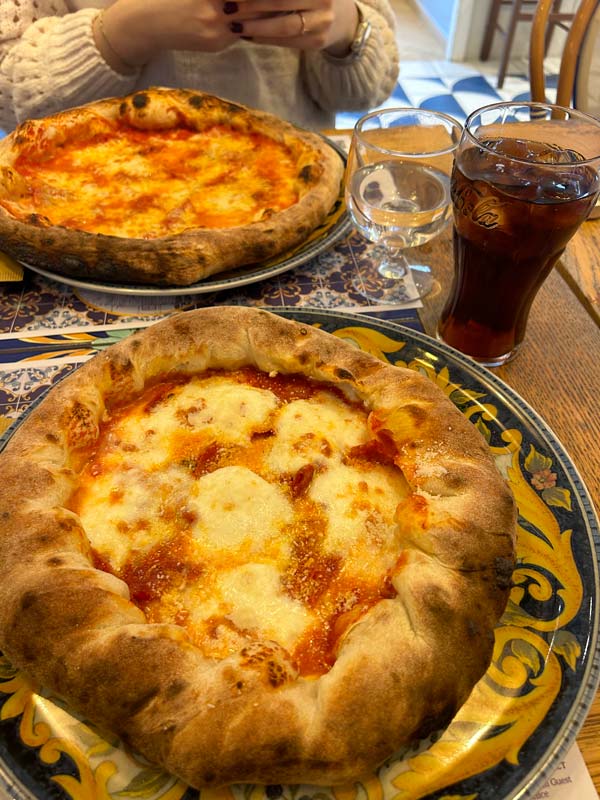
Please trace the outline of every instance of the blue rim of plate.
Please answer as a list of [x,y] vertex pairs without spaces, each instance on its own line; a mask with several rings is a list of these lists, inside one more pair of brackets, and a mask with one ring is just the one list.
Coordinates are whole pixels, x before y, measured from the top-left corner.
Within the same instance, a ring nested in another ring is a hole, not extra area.
[[[296,268],[326,251],[351,232],[353,224],[345,208],[336,220],[329,225],[326,219],[322,224],[328,226],[324,232],[315,238],[310,237],[306,243],[265,263],[241,267],[224,272],[187,286],[161,286],[142,284],[124,284],[109,282],[97,282],[64,275],[21,261],[22,266],[48,279],[82,290],[129,296],[176,296],[197,295],[230,290],[272,278],[280,274]],[[321,136],[340,155],[345,165],[347,157],[343,149],[333,140]],[[343,185],[340,196],[330,214],[335,214],[343,200]]]
[[[396,351],[389,348],[385,351],[392,363],[402,361],[435,374],[447,371],[448,383],[471,392],[480,392],[484,403],[493,402],[498,412],[495,422],[499,433],[516,428],[523,434],[523,441],[535,446],[552,458],[552,467],[560,477],[561,483],[568,485],[573,498],[573,509],[570,521],[573,531],[573,552],[584,590],[582,602],[574,619],[586,639],[582,644],[582,659],[576,670],[565,670],[556,696],[542,721],[520,747],[521,764],[512,765],[502,760],[480,772],[430,792],[418,793],[413,797],[439,799],[449,796],[474,796],[481,800],[501,800],[530,798],[550,775],[575,739],[588,713],[600,680],[599,596],[600,526],[584,482],[557,436],[528,403],[491,372],[448,346],[424,334],[393,322],[362,314],[308,309],[269,309],[273,312],[338,334],[344,328],[343,337],[352,340],[355,329],[361,328],[381,334],[399,345]],[[50,796],[47,787],[24,785],[7,762],[22,743],[11,741],[10,753],[5,744],[5,730],[0,726],[0,789],[6,789],[15,800],[42,800]],[[28,414],[41,400],[45,393],[0,437],[0,451]],[[328,797],[321,787],[312,787],[314,800]],[[65,797],[50,780],[45,776],[54,797]],[[198,796],[189,789],[184,795],[186,799]],[[30,770],[34,757],[29,753],[26,757]],[[274,798],[274,792],[265,790],[264,798]],[[408,800],[409,795],[396,793],[395,798]],[[27,767],[18,766],[21,776],[27,773]],[[559,508],[555,514],[567,514]],[[311,800],[305,791],[302,797]],[[289,797],[282,792],[282,800]],[[384,800],[392,799],[384,793]]]

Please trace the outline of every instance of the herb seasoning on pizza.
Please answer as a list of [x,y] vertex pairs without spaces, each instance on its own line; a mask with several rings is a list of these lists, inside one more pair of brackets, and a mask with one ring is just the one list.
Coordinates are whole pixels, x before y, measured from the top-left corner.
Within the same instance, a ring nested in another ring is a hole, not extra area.
[[431,381],[413,371],[391,366],[327,333],[258,309],[223,307],[186,312],[154,325],[105,350],[55,387],[14,433],[0,459],[0,565],[0,647],[13,662],[89,718],[115,732],[145,756],[196,787],[242,782],[335,784],[358,778],[402,747],[446,726],[491,663],[495,628],[507,602],[514,559],[515,503],[480,434]]
[[26,121],[0,143],[0,249],[23,261],[65,275],[131,283],[186,286],[223,270],[264,261],[302,243],[326,217],[339,195],[344,161],[321,136],[297,128],[274,116],[195,91],[153,88],[130,96],[98,101],[39,120]]

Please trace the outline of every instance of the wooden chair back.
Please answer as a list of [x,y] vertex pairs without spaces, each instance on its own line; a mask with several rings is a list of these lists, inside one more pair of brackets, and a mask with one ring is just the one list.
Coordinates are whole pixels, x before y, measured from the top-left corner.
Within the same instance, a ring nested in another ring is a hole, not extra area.
[[[600,0],[580,0],[567,34],[560,64],[556,100],[556,104],[567,107],[571,106],[572,102],[577,60],[588,26]],[[549,17],[553,4],[552,0],[538,0],[531,28],[529,59],[531,97],[533,101],[542,102],[546,100],[546,90],[544,66],[546,31]]]

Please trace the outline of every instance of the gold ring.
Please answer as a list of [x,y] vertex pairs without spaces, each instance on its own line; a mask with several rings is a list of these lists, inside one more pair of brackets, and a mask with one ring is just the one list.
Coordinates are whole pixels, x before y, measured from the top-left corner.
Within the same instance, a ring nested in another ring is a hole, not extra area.
[[298,11],[296,12],[299,16],[301,24],[301,28],[299,34],[297,35],[302,36],[305,34],[306,30],[306,25],[304,16],[302,11]]

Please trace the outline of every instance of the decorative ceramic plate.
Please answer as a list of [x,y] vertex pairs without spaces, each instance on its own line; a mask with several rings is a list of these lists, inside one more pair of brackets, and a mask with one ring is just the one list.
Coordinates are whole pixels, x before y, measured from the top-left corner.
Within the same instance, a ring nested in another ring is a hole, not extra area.
[[[387,321],[345,313],[295,310],[283,313],[307,324],[317,325],[388,361],[422,372],[439,386],[480,431],[489,444],[501,473],[508,479],[519,505],[518,561],[510,603],[497,629],[493,663],[446,731],[423,747],[395,755],[366,780],[334,789],[306,786],[236,786],[200,792],[202,800],[414,800],[418,798],[501,800],[530,797],[572,743],[592,703],[600,672],[598,596],[600,541],[598,522],[583,482],[556,436],[526,403],[488,371],[444,345],[424,335]],[[198,794],[126,750],[120,742],[73,715],[57,698],[46,695],[0,657],[0,787],[17,800],[138,798],[142,800],[189,800]],[[0,440],[2,447],[19,421]]]
[[[26,262],[21,262],[23,266],[45,277],[79,289],[112,294],[142,296],[168,296],[195,295],[232,289],[265,280],[295,268],[316,257],[337,243],[352,230],[352,223],[346,211],[342,184],[339,198],[322,224],[316,228],[302,244],[274,258],[259,264],[241,267],[224,272],[187,286],[159,286],[139,284],[123,284],[107,282],[98,282],[64,275],[32,265]],[[330,144],[346,162],[346,155],[342,148],[335,142],[328,140]]]

